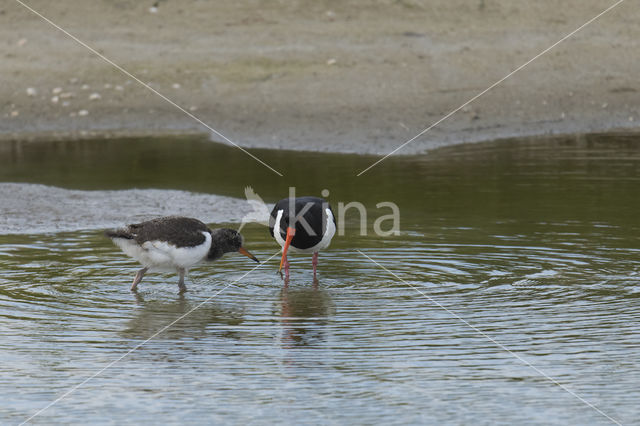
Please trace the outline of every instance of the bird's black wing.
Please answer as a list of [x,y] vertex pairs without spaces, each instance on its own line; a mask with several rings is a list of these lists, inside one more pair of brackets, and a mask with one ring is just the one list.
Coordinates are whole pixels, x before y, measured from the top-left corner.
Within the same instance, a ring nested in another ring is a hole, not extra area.
[[[270,231],[272,238],[277,230],[274,229],[275,225],[275,220],[279,210],[283,211],[282,218],[280,224],[280,232],[283,239],[286,237],[286,229],[291,223],[291,217],[304,212],[303,218],[312,229],[315,235],[310,235],[300,221],[296,222],[296,235],[292,241],[292,245],[297,248],[303,249],[312,247],[321,241],[325,231],[327,215],[324,206],[330,207],[324,199],[316,197],[305,196],[295,198],[294,208],[296,212],[290,212],[289,199],[283,199],[276,203],[271,213],[270,227]],[[334,225],[335,223],[335,216],[332,211]]]
[[301,222],[296,222],[296,235],[292,243],[296,248],[304,249],[315,246],[321,241],[325,230],[326,222],[326,213],[324,207],[326,201],[317,197],[298,197],[296,200],[296,210],[298,215],[306,208],[308,208],[301,218],[311,227],[313,234],[309,234]]
[[159,218],[136,224],[129,225],[127,229],[129,233],[133,235],[137,243],[141,245],[145,242],[157,240],[164,241],[177,247],[190,247],[202,244],[206,239],[203,232],[211,232],[209,228],[202,222],[196,219],[184,217],[174,216]]

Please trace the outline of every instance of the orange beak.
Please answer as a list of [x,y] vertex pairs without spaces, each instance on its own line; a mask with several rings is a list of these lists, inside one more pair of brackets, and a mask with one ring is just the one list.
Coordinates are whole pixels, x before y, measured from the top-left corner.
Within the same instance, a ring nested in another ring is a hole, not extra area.
[[237,252],[243,255],[244,255],[257,262],[259,262],[259,260],[244,248],[242,246]]
[[292,240],[295,235],[295,228],[288,227],[287,232],[286,239],[280,264],[278,271],[279,272],[280,272],[282,268],[287,255],[287,252]]

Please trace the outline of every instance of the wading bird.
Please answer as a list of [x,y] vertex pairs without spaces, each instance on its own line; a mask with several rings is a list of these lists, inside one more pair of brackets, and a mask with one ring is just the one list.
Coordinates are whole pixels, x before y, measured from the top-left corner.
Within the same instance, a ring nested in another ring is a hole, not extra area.
[[235,230],[223,228],[211,230],[202,222],[196,219],[184,217],[173,216],[159,218],[136,224],[132,224],[122,229],[109,230],[104,233],[129,256],[141,263],[143,268],[138,271],[131,286],[131,291],[135,292],[144,275],[149,269],[160,270],[176,270],[179,274],[179,289],[181,294],[186,291],[184,277],[189,268],[202,261],[213,261],[222,257],[225,253],[238,252],[258,262],[256,258],[243,247],[243,237]]
[[289,265],[287,254],[290,248],[292,252],[313,253],[312,265],[315,279],[317,268],[319,251],[328,247],[336,231],[336,222],[331,208],[327,202],[320,197],[306,197],[286,198],[276,203],[271,213],[270,232],[278,243],[283,248],[279,271],[284,267],[286,277],[289,277]]

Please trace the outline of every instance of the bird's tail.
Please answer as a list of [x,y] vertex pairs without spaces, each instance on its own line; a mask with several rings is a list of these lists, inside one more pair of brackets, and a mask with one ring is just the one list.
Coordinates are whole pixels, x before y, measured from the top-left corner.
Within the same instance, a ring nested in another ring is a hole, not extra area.
[[106,230],[104,233],[105,236],[112,239],[115,238],[134,239],[134,235],[131,234],[131,233],[124,229],[116,229],[114,230]]

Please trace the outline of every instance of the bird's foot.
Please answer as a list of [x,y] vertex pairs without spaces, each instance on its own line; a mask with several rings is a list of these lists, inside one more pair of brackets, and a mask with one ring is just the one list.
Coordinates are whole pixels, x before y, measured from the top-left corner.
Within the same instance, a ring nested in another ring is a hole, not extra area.
[[184,282],[186,273],[186,269],[182,268],[180,268],[179,270],[178,268],[179,276],[179,283],[178,281],[179,290],[178,294],[182,294],[186,292],[187,288]]
[[283,277],[282,269],[279,269],[278,272],[281,278],[281,279],[285,279],[288,280],[290,275],[290,271],[289,269],[290,265],[288,259],[285,258],[283,265],[284,272],[284,276]]
[[318,252],[316,252],[312,254],[314,255],[313,256],[312,260],[313,274],[315,280],[317,270],[318,260]]
[[287,259],[285,259],[284,267],[285,271],[285,279],[288,280],[290,275],[290,264],[287,257]]
[[148,270],[149,269],[145,267],[145,268],[140,269],[137,273],[134,279],[130,288],[131,293],[132,292],[137,292],[137,287],[138,285],[141,281],[144,275]]

